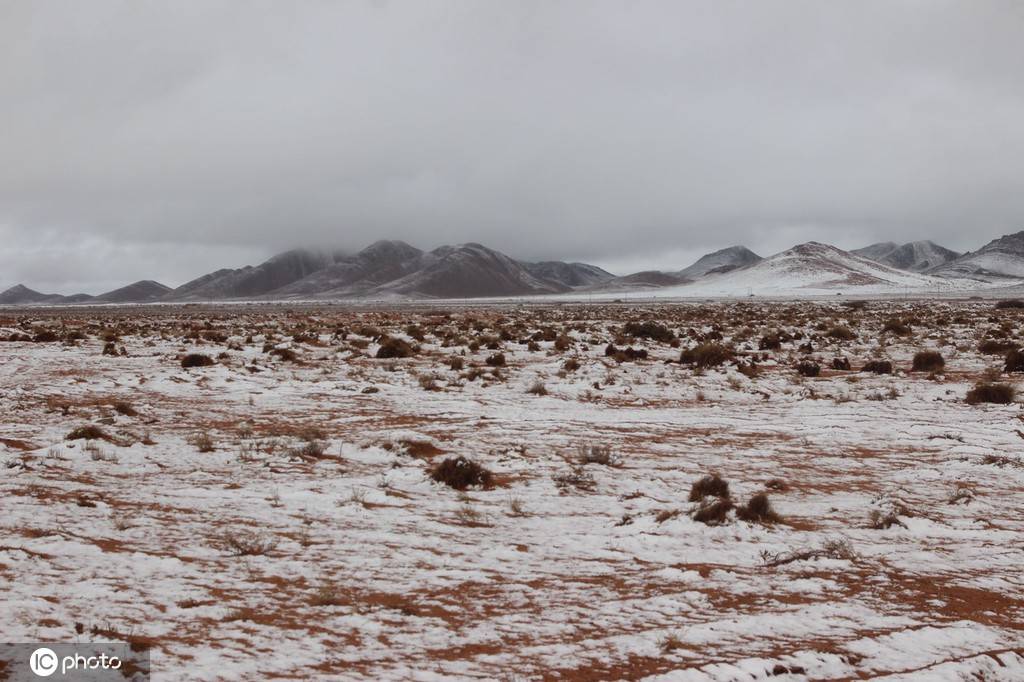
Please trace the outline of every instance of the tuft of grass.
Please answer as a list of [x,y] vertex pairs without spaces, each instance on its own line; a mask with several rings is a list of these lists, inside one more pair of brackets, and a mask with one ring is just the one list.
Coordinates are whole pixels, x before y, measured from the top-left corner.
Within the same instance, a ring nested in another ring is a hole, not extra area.
[[821,369],[820,365],[812,361],[805,360],[798,363],[795,367],[796,371],[802,376],[807,377],[819,377]]
[[693,348],[682,351],[680,357],[680,364],[693,365],[700,369],[704,369],[721,365],[733,359],[735,354],[731,348],[714,342],[700,344]]
[[868,372],[876,374],[892,374],[892,364],[890,361],[882,360],[871,360],[862,367],[861,372]]
[[402,339],[394,337],[385,337],[382,341],[375,356],[378,359],[406,358],[414,355],[415,351],[412,345]]
[[74,429],[65,436],[65,440],[77,440],[81,439],[90,440],[95,440],[99,439],[106,440],[110,440],[110,436],[105,431],[99,427],[94,425],[86,425]]
[[780,522],[782,519],[773,509],[767,494],[762,492],[753,495],[747,503],[737,509],[737,517],[744,521],[770,524]]
[[938,351],[921,351],[914,355],[912,363],[912,371],[919,372],[934,372],[941,371],[945,365],[944,357]]
[[727,521],[729,512],[734,509],[734,505],[730,499],[726,498],[705,498],[699,505],[692,515],[693,520],[708,525],[719,525],[723,524]]
[[1005,358],[1004,371],[1007,373],[1015,373],[1024,372],[1024,352],[1017,348],[1013,348],[1007,352]]
[[265,555],[274,549],[277,545],[277,539],[267,534],[258,531],[240,530],[223,534],[220,539],[223,546],[234,556],[246,556]]
[[447,458],[433,467],[430,475],[432,479],[438,483],[442,483],[456,490],[464,490],[472,486],[480,486],[484,488],[490,488],[493,484],[493,474],[483,466],[463,456]]
[[198,353],[191,353],[184,356],[181,360],[181,367],[183,368],[204,367],[214,365],[215,361],[207,355]]
[[1001,383],[979,382],[974,388],[969,391],[965,398],[966,403],[972,405],[983,403],[1002,404],[1009,404],[1013,402],[1016,394],[1016,389],[1012,385]]
[[717,473],[704,476],[692,485],[689,497],[689,502],[697,502],[707,497],[716,497],[722,499],[728,499],[730,496],[729,485],[727,481],[722,478]]

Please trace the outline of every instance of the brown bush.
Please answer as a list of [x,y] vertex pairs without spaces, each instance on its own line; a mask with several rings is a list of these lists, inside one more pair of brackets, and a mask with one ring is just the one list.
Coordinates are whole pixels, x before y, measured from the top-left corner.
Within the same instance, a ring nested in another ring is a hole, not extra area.
[[91,440],[99,439],[106,440],[110,440],[109,435],[98,426],[90,425],[85,425],[77,428],[68,433],[65,437],[66,440],[76,440],[80,439]]
[[196,353],[191,353],[184,356],[181,360],[181,367],[183,368],[204,367],[214,365],[215,361],[210,357],[208,355]]
[[581,366],[579,361],[575,358],[568,358],[563,364],[563,369],[568,372],[572,372],[578,370]]
[[849,359],[844,357],[837,357],[832,360],[831,366],[833,370],[847,371],[851,370],[851,365]]
[[871,360],[862,367],[861,372],[868,372],[876,374],[892,374],[892,364],[890,361],[880,360]]
[[381,344],[375,356],[378,359],[406,358],[412,356],[415,352],[413,346],[404,340],[396,337],[387,337],[381,340]]
[[768,495],[764,492],[753,495],[746,504],[737,509],[737,517],[744,521],[762,523],[777,523],[781,521],[781,517],[775,512],[771,505]]
[[894,318],[885,322],[882,328],[882,333],[891,333],[898,336],[909,336],[912,332],[911,327],[902,320]]
[[636,338],[646,338],[662,342],[670,342],[675,338],[675,334],[663,325],[650,321],[641,323],[635,322],[630,322],[625,325],[623,331],[625,334]]
[[799,374],[805,377],[816,377],[820,375],[821,368],[820,365],[812,361],[805,360],[798,363],[795,368]]
[[717,474],[711,474],[703,477],[694,483],[693,482],[689,496],[689,501],[695,502],[707,497],[729,498],[729,484]]
[[680,358],[680,363],[695,366],[702,369],[721,365],[733,359],[734,357],[734,351],[730,348],[720,344],[711,342],[712,343],[703,343],[693,348],[682,351]]
[[644,360],[648,358],[648,353],[646,349],[635,349],[631,347],[623,348],[618,348],[612,344],[608,344],[605,350],[605,355],[612,358],[619,363],[630,361]]
[[485,363],[489,366],[494,367],[501,367],[506,365],[506,359],[504,353],[496,353],[491,355],[485,359]]
[[1014,401],[1016,391],[1014,387],[1008,384],[998,383],[980,382],[972,389],[968,393],[964,401],[971,405],[982,403],[1008,404]]
[[1005,360],[1004,371],[1008,373],[1024,372],[1024,352],[1016,348],[1014,348],[1007,353]]
[[833,327],[827,332],[827,336],[833,339],[847,341],[856,339],[856,335],[846,326],[839,325]]
[[1002,341],[994,339],[988,339],[979,343],[978,350],[980,353],[993,355],[1002,354],[1017,349],[1016,344],[1008,341]]
[[457,490],[464,490],[471,486],[480,486],[489,489],[493,483],[493,475],[489,470],[473,461],[462,456],[447,458],[436,465],[431,472],[431,478],[435,481],[449,486]]
[[727,521],[728,514],[734,507],[733,503],[727,498],[709,498],[702,501],[698,508],[694,511],[692,516],[693,520],[708,525],[721,525]]
[[912,363],[912,371],[933,372],[942,370],[945,364],[943,356],[938,351],[923,351],[915,354]]

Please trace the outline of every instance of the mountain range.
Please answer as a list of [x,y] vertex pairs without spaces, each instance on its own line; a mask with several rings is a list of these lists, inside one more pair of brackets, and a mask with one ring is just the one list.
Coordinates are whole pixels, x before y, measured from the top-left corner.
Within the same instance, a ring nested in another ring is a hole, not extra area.
[[1024,231],[995,239],[972,253],[959,254],[927,240],[907,243],[882,242],[851,251],[812,241],[764,258],[739,245],[712,252],[676,272],[647,271],[618,276],[587,263],[555,261],[523,262],[477,243],[442,246],[427,252],[401,241],[381,240],[354,254],[337,251],[297,249],[279,254],[258,265],[216,270],[173,289],[153,280],[142,280],[97,296],[45,294],[19,284],[0,293],[0,305],[110,304],[252,300],[438,299],[583,294],[590,296],[640,290],[661,296],[699,296],[771,293],[872,293],[903,292],[911,289],[953,291],[1024,284]]

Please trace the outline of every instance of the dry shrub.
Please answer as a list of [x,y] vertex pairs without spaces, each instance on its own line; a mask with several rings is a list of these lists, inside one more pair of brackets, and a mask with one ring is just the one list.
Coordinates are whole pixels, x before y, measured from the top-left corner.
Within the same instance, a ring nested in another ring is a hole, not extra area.
[[847,371],[851,370],[851,365],[849,359],[844,357],[837,357],[832,360],[831,366],[833,370]]
[[868,372],[876,374],[892,374],[892,364],[890,361],[882,360],[870,360],[862,367],[861,372]]
[[891,333],[897,336],[908,336],[913,333],[911,327],[902,320],[894,318],[885,322],[882,328],[882,333]]
[[114,411],[124,416],[137,416],[138,412],[133,408],[131,404],[125,401],[118,401],[113,404]]
[[1016,344],[1008,341],[1002,341],[994,339],[988,339],[979,343],[978,350],[980,353],[994,355],[1002,354],[1016,349]]
[[726,522],[728,518],[728,513],[735,507],[729,498],[705,498],[699,505],[692,515],[693,520],[710,526],[720,525]]
[[613,454],[609,445],[590,444],[592,445],[581,445],[578,449],[578,462],[583,465],[590,464],[598,464],[606,466],[615,467],[621,466],[621,460]]
[[496,353],[491,355],[485,359],[485,364],[492,367],[501,367],[506,365],[506,359],[504,353]]
[[750,522],[765,523],[777,523],[781,521],[781,517],[775,512],[771,505],[768,495],[764,492],[753,495],[746,504],[737,509],[737,516],[742,520]]
[[273,348],[270,352],[271,355],[276,357],[285,362],[298,362],[298,356],[296,352],[289,348]]
[[548,395],[548,391],[544,383],[540,380],[535,380],[527,390],[528,394],[543,396]]
[[571,338],[564,334],[562,334],[555,340],[554,344],[554,348],[559,351],[564,351],[568,350],[571,346]]
[[91,440],[98,439],[107,440],[111,440],[109,435],[99,427],[94,425],[85,425],[77,428],[68,433],[65,437],[66,440],[76,440],[80,439]]
[[277,544],[277,539],[263,533],[255,531],[242,530],[234,532],[228,532],[221,536],[221,544],[235,556],[244,556],[263,555],[273,550]]
[[641,323],[635,322],[630,322],[625,325],[623,330],[625,334],[637,338],[646,338],[662,342],[671,342],[675,337],[674,333],[664,326],[651,321]]
[[682,351],[680,358],[680,363],[695,366],[702,369],[721,365],[733,359],[735,354],[731,348],[717,343],[710,342],[700,344],[693,348]]
[[480,486],[489,489],[493,484],[493,475],[489,470],[475,462],[462,456],[447,458],[436,465],[431,472],[431,478],[435,481],[449,486],[457,490],[464,490],[471,486]]
[[567,473],[557,474],[552,477],[555,484],[561,489],[572,487],[582,490],[591,491],[596,487],[596,482],[593,476],[587,471],[583,465],[576,465]]
[[203,431],[193,434],[187,441],[196,448],[199,452],[204,453],[214,452],[216,446],[214,441],[208,432]]
[[616,362],[620,363],[630,361],[644,360],[648,358],[648,352],[644,349],[635,349],[631,347],[623,348],[618,348],[613,344],[609,344],[605,349],[605,357],[612,357]]
[[981,403],[1006,404],[1012,403],[1015,397],[1016,390],[1012,385],[1001,383],[979,382],[974,388],[969,391],[965,399],[968,404],[973,405]]
[[853,340],[857,337],[852,330],[845,326],[839,325],[833,327],[827,332],[827,336],[833,339],[848,341]]
[[1005,359],[1004,371],[1008,373],[1024,372],[1024,352],[1016,348],[1012,349],[1006,354]]
[[381,340],[381,344],[375,356],[378,359],[383,359],[404,358],[411,357],[415,352],[413,346],[404,340],[396,337],[387,337]]
[[205,354],[195,353],[191,353],[184,356],[181,360],[181,367],[183,368],[204,367],[214,365],[215,363],[214,359]]
[[795,368],[799,374],[805,377],[819,377],[821,369],[820,365],[812,361],[805,360],[798,363]]
[[449,369],[456,371],[461,371],[464,367],[464,359],[460,356],[452,356],[449,361]]
[[696,502],[701,500],[706,497],[714,497],[726,499],[730,496],[728,482],[715,473],[703,477],[697,481],[692,485],[689,497],[689,502]]
[[938,351],[923,351],[915,354],[912,363],[912,371],[933,372],[942,370],[946,364],[943,357]]
[[567,372],[572,372],[577,370],[580,368],[580,364],[578,360],[574,358],[568,358],[563,364],[562,368]]
[[1024,308],[1024,301],[1017,299],[1009,299],[1007,300],[1002,300],[996,303],[995,306],[996,309],[1015,309]]

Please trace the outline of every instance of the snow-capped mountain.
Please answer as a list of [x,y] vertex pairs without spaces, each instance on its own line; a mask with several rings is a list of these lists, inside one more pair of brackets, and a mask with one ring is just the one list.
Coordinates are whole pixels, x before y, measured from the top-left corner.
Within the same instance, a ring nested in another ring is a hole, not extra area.
[[720,274],[707,276],[699,281],[660,292],[659,295],[678,295],[682,296],[705,295],[713,296],[801,294],[872,293],[900,292],[909,288],[928,290],[955,288],[954,282],[897,269],[829,245],[816,242],[808,242],[771,256],[751,265]]
[[1009,279],[1024,278],[1024,231],[1003,236],[990,242],[976,251],[967,253],[949,262],[930,270],[928,274],[946,278],[963,278],[977,280],[983,282],[1004,282]]
[[762,257],[743,246],[736,245],[716,251],[703,256],[690,266],[673,274],[685,279],[694,280],[710,274],[719,274],[762,261]]
[[854,249],[851,253],[903,270],[922,272],[941,266],[957,258],[960,254],[928,240],[921,240],[900,245],[893,242],[886,242],[878,243],[859,249]]

